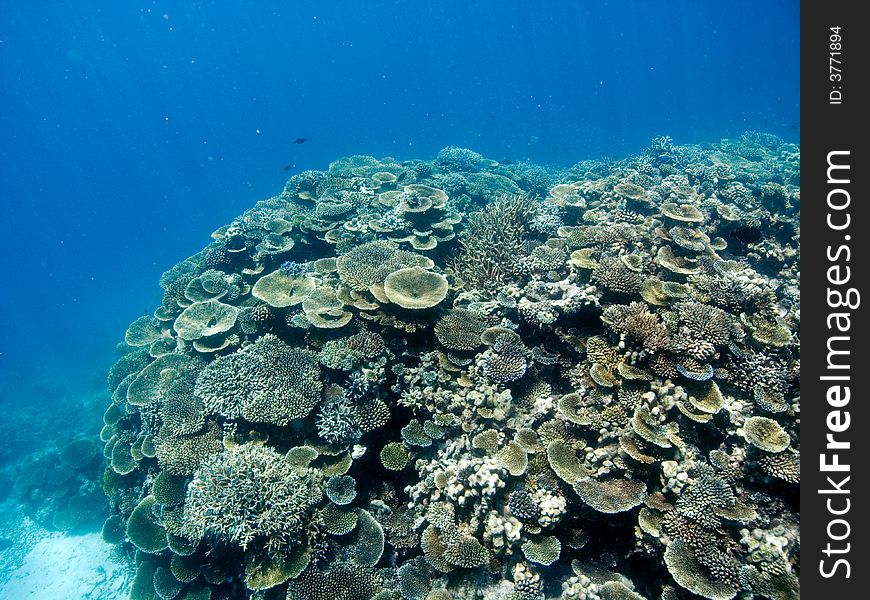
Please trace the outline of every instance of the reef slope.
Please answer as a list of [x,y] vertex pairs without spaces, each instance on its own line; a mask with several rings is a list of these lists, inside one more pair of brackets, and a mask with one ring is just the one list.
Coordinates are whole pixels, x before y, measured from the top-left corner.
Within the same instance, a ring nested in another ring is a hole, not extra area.
[[528,164],[499,164],[467,149],[446,148],[430,161],[352,156],[290,178],[281,194],[263,201],[214,233],[210,245],[162,275],[162,306],[131,324],[108,379],[113,401],[104,414],[105,489],[113,508],[102,535],[130,552],[138,568],[130,598],[388,599],[504,598],[653,599],[798,598],[799,358],[799,148],[769,135],[751,133],[703,146],[678,146],[666,137],[655,139],[641,155],[625,159],[585,161],[561,171]]

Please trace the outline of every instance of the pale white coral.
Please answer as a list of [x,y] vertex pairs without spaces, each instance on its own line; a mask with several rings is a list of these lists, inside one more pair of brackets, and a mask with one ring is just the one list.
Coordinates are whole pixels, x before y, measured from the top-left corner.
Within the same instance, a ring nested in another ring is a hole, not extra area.
[[676,494],[679,495],[685,487],[690,478],[689,477],[688,470],[685,465],[673,460],[661,462],[662,471],[661,476],[662,485]]
[[[448,500],[460,506],[470,505],[481,499],[489,502],[505,484],[507,472],[500,461],[494,457],[479,457],[472,454],[471,442],[466,434],[446,442],[437,452],[431,461],[418,460],[416,465],[421,481],[415,485],[405,488],[412,499],[408,508],[438,500]],[[427,481],[440,481],[444,483],[436,486],[427,486]]]
[[533,500],[537,503],[540,508],[540,516],[538,519],[538,524],[545,528],[555,526],[565,514],[567,505],[566,498],[560,494],[556,494],[547,489],[539,488],[532,495]]
[[512,570],[512,574],[516,593],[516,597],[526,599],[536,597],[543,599],[543,595],[541,592],[543,585],[540,574],[534,572],[527,563],[517,563]]
[[491,543],[492,547],[497,551],[504,550],[509,554],[513,543],[519,541],[521,537],[522,523],[513,516],[504,516],[495,511],[490,511],[487,515],[485,521],[483,539]]

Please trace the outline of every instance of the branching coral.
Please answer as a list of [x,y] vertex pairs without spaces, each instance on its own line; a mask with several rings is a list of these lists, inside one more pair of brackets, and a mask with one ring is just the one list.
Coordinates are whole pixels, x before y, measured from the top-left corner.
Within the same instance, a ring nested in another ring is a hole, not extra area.
[[529,224],[537,213],[536,205],[530,198],[523,196],[506,196],[469,215],[465,227],[458,237],[461,248],[453,267],[463,280],[480,288],[492,290],[516,279],[522,271],[520,258],[526,254],[524,245],[530,234]]
[[320,483],[307,471],[294,467],[279,454],[270,448],[254,444],[243,444],[217,454],[200,468],[189,485],[184,510],[183,529],[188,536],[195,539],[211,534],[246,548],[255,541],[275,547],[291,546],[300,543],[298,535],[306,526],[309,512],[322,497]]

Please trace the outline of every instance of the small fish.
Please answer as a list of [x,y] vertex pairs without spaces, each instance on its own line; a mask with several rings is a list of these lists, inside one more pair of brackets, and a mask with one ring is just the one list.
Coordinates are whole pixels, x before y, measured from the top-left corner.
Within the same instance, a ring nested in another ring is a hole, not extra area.
[[294,164],[287,164],[283,169],[284,171],[288,171],[294,167],[296,165]]
[[789,126],[789,129],[794,130],[798,130],[800,126],[793,124]]
[[298,138],[293,141],[293,144],[302,144],[309,140],[306,138]]

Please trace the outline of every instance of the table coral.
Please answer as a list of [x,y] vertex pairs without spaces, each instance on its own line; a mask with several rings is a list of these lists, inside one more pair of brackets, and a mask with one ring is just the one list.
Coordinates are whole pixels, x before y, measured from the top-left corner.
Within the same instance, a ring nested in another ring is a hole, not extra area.
[[[360,155],[337,159],[324,171],[299,172],[280,191],[216,230],[208,247],[164,272],[160,306],[130,324],[107,379],[112,400],[101,422],[105,461],[102,485],[112,508],[103,535],[137,560],[133,598],[430,598],[670,598],[799,597],[798,498],[800,438],[799,257],[799,148],[763,133],[703,146],[680,145],[663,135],[636,157],[583,161],[565,169],[492,161],[471,150],[448,146],[433,160],[400,161]],[[61,450],[58,465],[20,474],[17,484],[37,495],[79,463],[101,460],[93,445],[80,440]],[[93,490],[83,489],[73,497],[59,499],[69,520],[88,509]]]

